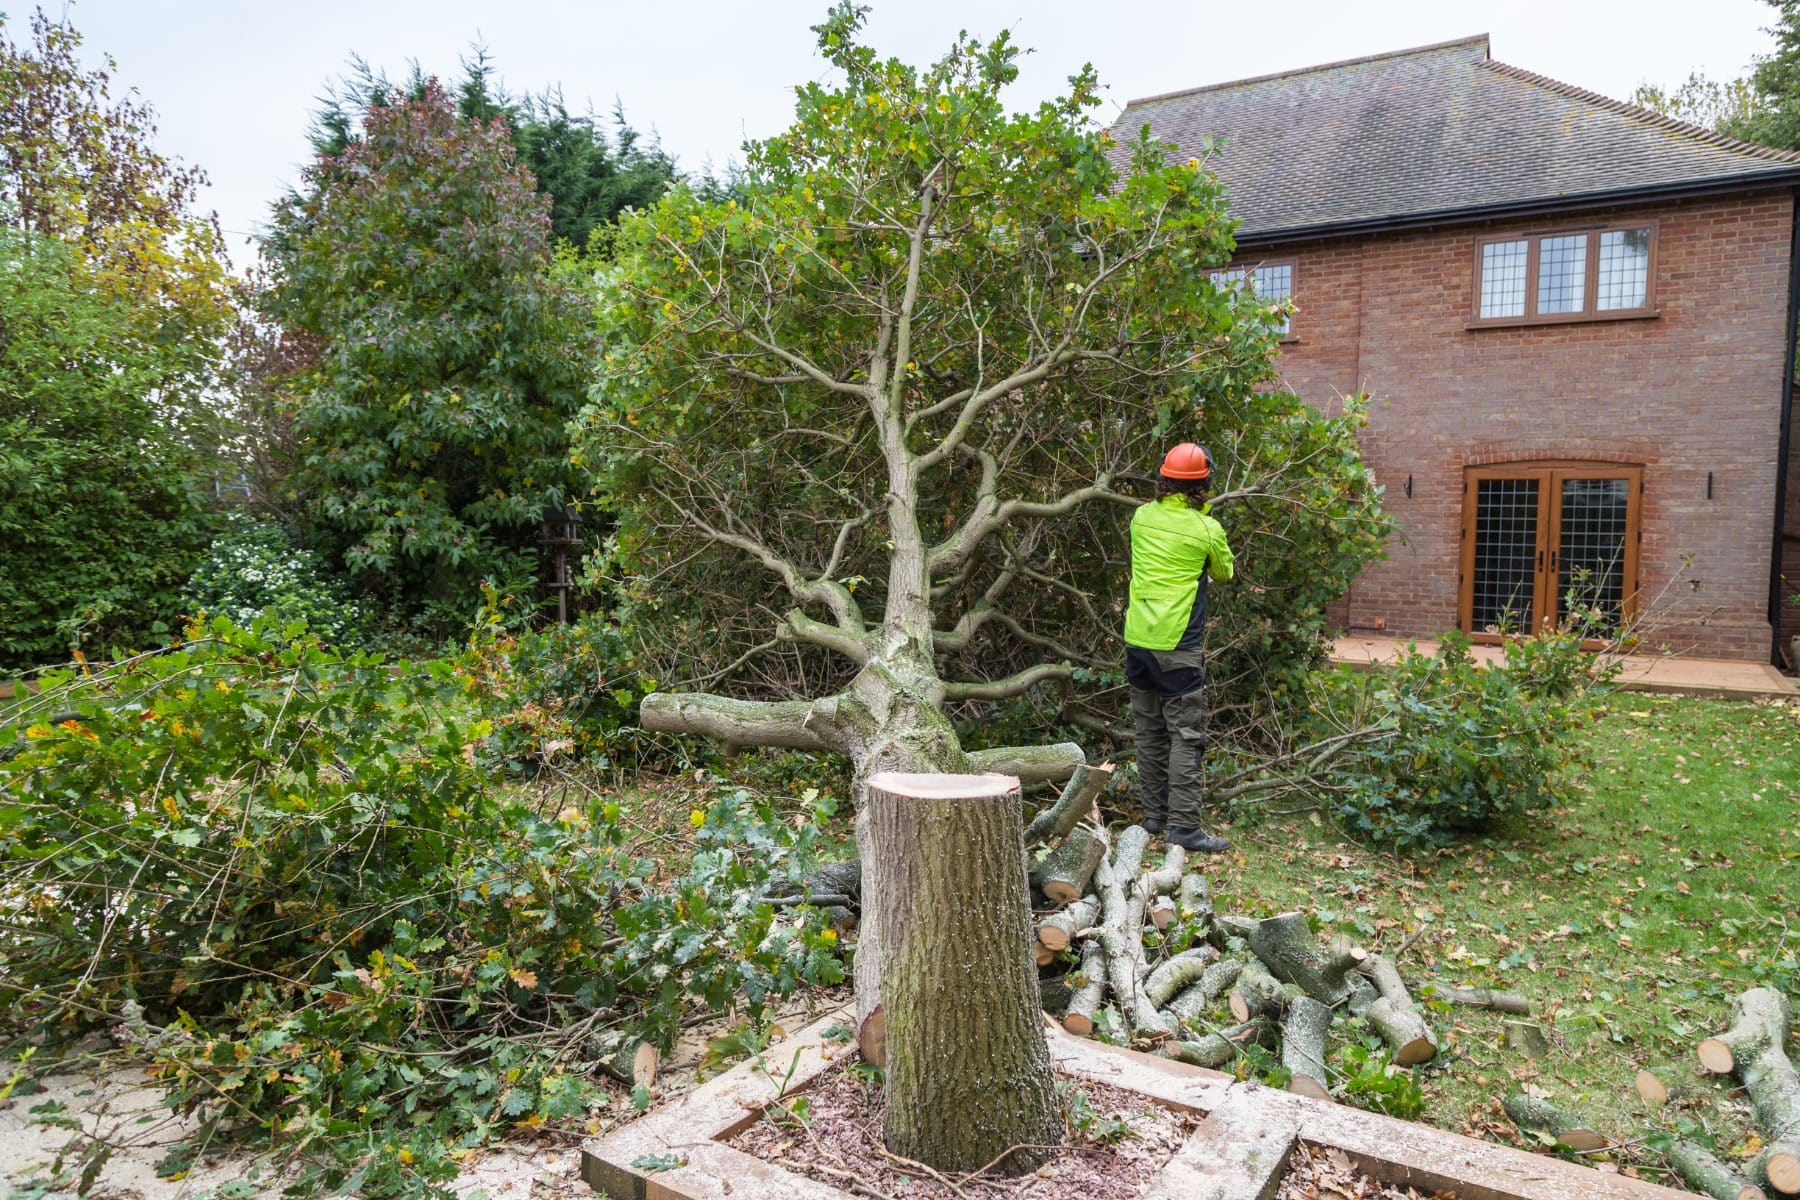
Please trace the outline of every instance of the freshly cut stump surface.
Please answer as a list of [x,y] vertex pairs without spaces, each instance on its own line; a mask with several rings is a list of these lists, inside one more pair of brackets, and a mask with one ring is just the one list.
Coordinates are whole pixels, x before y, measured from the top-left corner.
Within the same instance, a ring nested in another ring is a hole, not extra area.
[[885,1145],[890,1152],[945,1172],[968,1172],[992,1166],[1019,1175],[1046,1159],[1063,1134],[1031,950],[1036,941],[1030,913],[1019,780],[1009,776],[881,773],[869,779],[864,811],[870,853],[864,856],[864,871],[878,873],[879,908],[864,917],[875,926],[882,953],[878,993],[885,1022]]
[[1077,1092],[1096,1122],[1124,1121],[1132,1133],[1103,1144],[1072,1144],[1056,1149],[1030,1176],[1008,1178],[993,1174],[942,1173],[955,1189],[917,1168],[896,1161],[882,1143],[882,1089],[857,1082],[845,1065],[835,1066],[800,1094],[808,1101],[806,1128],[772,1110],[727,1141],[734,1148],[799,1174],[849,1191],[852,1178],[894,1200],[991,1200],[1020,1197],[1035,1200],[1135,1200],[1199,1125],[1197,1116],[1165,1108],[1137,1093],[1088,1081],[1064,1080],[1063,1102],[1071,1102]]

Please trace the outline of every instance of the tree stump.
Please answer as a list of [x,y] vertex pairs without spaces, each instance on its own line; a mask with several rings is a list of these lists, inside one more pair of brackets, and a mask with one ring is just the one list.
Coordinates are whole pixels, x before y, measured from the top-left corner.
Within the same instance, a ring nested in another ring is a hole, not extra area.
[[[890,1151],[948,1173],[980,1170],[1013,1147],[1054,1145],[1060,1140],[1062,1120],[1039,1008],[1018,779],[1012,777],[883,773],[869,779],[865,812],[872,854],[863,856],[865,871],[880,873],[876,910],[864,913],[864,923],[876,925],[882,951],[879,990],[885,1023],[886,1085],[885,1141]],[[1020,1149],[1007,1156],[999,1170],[1022,1174],[1043,1162],[1046,1151]]]

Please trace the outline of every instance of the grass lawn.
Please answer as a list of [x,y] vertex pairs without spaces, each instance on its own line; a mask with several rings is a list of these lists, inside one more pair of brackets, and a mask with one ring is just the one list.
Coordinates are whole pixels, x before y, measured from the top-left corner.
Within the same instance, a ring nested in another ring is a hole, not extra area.
[[[1498,1103],[1505,1092],[1535,1087],[1617,1140],[1634,1139],[1667,1128],[1708,1135],[1727,1158],[1755,1149],[1747,1108],[1726,1084],[1696,1076],[1693,1044],[1727,1022],[1731,997],[1758,983],[1800,990],[1800,706],[1620,693],[1580,739],[1585,758],[1576,802],[1499,835],[1424,859],[1400,860],[1342,838],[1320,815],[1240,817],[1230,831],[1238,849],[1209,872],[1219,910],[1266,914],[1299,907],[1389,953],[1416,934],[1401,963],[1408,977],[1513,989],[1530,994],[1552,1049],[1540,1062],[1504,1047],[1501,1015],[1461,1008],[1434,1013],[1446,1053],[1421,1074],[1429,1122],[1516,1141]],[[1654,1068],[1679,1095],[1658,1113],[1639,1101],[1632,1080],[1639,1067]],[[1627,1146],[1620,1157],[1651,1169],[1660,1158]]]

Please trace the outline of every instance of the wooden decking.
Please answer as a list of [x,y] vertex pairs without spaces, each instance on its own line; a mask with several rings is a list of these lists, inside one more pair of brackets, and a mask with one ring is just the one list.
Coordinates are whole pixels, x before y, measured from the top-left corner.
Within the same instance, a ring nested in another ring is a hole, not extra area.
[[[1800,685],[1766,663],[1673,656],[1632,655],[1624,657],[1619,686],[1636,691],[1691,694],[1733,699],[1778,698],[1800,698]],[[1392,661],[1409,640],[1381,635],[1356,634],[1338,638],[1332,656],[1333,661],[1360,667],[1370,667]],[[1472,650],[1477,661],[1492,662],[1503,657],[1500,646],[1476,645]],[[1438,643],[1428,639],[1416,639],[1420,651],[1434,653]]]

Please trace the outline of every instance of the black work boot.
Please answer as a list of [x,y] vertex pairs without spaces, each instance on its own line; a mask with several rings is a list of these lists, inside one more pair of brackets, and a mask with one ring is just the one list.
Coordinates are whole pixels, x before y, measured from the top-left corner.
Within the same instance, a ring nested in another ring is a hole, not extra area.
[[1209,835],[1202,829],[1185,829],[1171,828],[1166,831],[1165,840],[1171,846],[1179,846],[1188,851],[1215,854],[1229,850],[1232,844],[1224,838]]
[[1154,836],[1163,833],[1166,824],[1164,818],[1152,816],[1145,816],[1136,823],[1145,829]]

